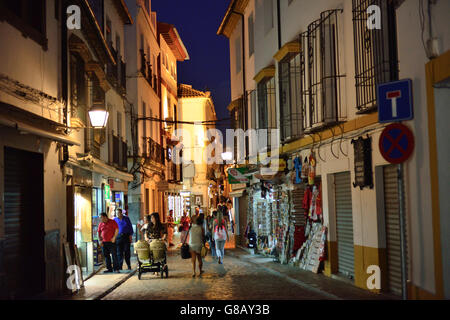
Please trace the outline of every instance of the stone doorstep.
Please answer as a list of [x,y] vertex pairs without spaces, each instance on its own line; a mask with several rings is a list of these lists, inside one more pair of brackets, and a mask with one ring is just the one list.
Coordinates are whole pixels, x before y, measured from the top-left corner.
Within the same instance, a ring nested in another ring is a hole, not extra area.
[[[103,266],[94,274],[85,280],[83,288],[78,292],[73,294],[69,299],[76,300],[98,300],[102,298],[115,289],[135,274],[137,270],[137,259],[132,256],[131,259],[131,265],[132,269],[129,271],[126,269],[122,270],[120,274],[113,273],[111,274],[103,274],[104,266]],[[105,280],[105,286],[98,285],[103,280]]]

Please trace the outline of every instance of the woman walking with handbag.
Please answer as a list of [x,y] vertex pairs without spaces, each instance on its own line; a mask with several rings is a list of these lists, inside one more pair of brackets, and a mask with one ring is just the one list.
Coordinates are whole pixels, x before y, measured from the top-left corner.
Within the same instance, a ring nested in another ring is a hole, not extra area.
[[207,217],[206,222],[206,241],[208,241],[210,249],[211,249],[211,255],[213,259],[217,259],[217,255],[215,245],[215,241],[213,235],[213,224],[215,219],[217,215],[217,210],[214,210],[211,215]]
[[213,225],[215,243],[216,251],[218,258],[218,263],[223,264],[225,242],[230,239],[229,238],[227,230],[227,224],[223,216],[222,210],[217,211],[217,219],[214,220],[214,227]]
[[195,270],[196,268],[196,261],[198,260],[199,271],[199,275],[203,274],[202,266],[203,266],[202,258],[201,254],[202,248],[205,242],[205,236],[204,231],[202,227],[203,221],[199,216],[192,216],[192,224],[189,233],[189,247],[191,255],[191,259],[193,268],[193,273],[192,277],[196,276]]

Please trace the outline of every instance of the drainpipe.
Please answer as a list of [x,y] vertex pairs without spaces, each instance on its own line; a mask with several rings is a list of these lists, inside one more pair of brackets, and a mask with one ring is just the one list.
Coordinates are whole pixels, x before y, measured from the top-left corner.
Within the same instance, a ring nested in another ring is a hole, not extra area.
[[[68,116],[69,118],[68,92],[68,62],[67,37],[68,33],[66,23],[66,8],[67,4],[64,0],[60,5],[60,21],[59,21],[61,28],[61,67],[61,95],[64,106],[63,115],[66,128],[64,131],[65,135],[69,133],[68,126],[69,128]],[[60,163],[61,167],[64,166],[68,159],[69,155],[68,145],[62,145],[62,151],[63,155],[62,160]]]

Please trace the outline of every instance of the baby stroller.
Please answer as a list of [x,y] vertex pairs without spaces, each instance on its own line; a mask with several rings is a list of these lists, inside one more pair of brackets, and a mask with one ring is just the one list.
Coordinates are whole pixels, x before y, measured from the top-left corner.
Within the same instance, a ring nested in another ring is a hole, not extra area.
[[146,241],[140,240],[135,243],[134,247],[137,254],[138,268],[138,279],[141,280],[142,273],[151,272],[156,272],[160,273],[161,278],[168,277],[167,255],[166,254],[167,249],[164,241],[160,239],[153,239],[149,245]]

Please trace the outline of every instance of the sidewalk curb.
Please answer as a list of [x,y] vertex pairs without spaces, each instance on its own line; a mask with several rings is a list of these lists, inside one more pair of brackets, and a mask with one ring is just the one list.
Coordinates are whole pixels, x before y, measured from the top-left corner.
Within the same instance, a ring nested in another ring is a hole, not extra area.
[[120,280],[116,283],[110,288],[97,296],[91,299],[92,300],[100,300],[110,293],[116,289],[125,282],[137,273],[137,269],[135,269],[122,279]]

